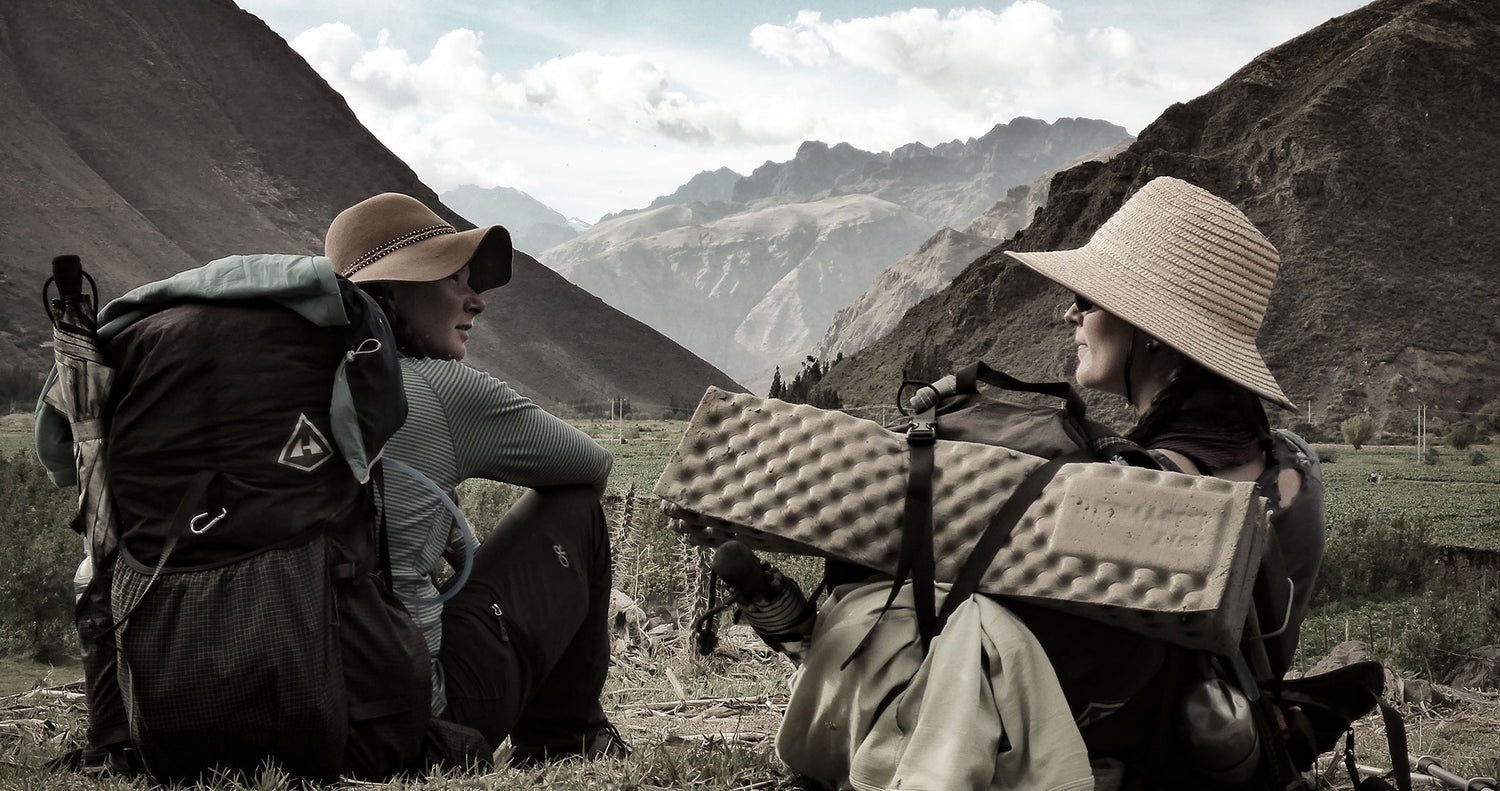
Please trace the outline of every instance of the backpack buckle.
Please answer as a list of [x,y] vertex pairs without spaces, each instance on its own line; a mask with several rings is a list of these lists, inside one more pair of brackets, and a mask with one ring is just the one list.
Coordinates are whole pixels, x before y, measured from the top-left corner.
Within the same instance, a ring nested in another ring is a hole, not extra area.
[[909,424],[906,434],[908,444],[930,445],[936,441],[936,426],[935,421],[914,418]]

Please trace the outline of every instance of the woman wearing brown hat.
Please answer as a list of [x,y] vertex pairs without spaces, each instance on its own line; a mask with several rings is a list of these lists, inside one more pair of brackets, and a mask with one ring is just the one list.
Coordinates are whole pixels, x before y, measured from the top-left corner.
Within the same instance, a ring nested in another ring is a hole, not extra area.
[[450,496],[466,478],[486,478],[531,488],[478,547],[466,585],[443,604],[431,570],[463,545],[451,515],[436,498],[406,476],[387,474],[385,504],[393,582],[433,656],[432,713],[480,731],[492,750],[509,735],[516,760],[625,751],[624,744],[598,703],[609,663],[607,609],[611,580],[609,537],[599,501],[611,470],[612,456],[580,430],[550,414],[493,377],[461,363],[472,327],[486,306],[481,293],[510,281],[513,254],[509,234],[500,225],[459,232],[414,198],[386,192],[340,212],[329,227],[325,248],[337,272],[360,284],[386,311],[400,345],[408,419],[383,452],[425,474]]
[[1294,410],[1265,364],[1255,342],[1277,273],[1279,257],[1274,247],[1235,206],[1196,186],[1175,178],[1160,177],[1143,186],[1080,248],[1066,251],[1006,254],[1075,293],[1062,319],[1074,328],[1078,362],[1076,377],[1081,386],[1126,397],[1138,414],[1137,423],[1125,436],[1153,451],[1168,469],[1258,483],[1271,508],[1271,519],[1293,588],[1293,625],[1305,618],[1325,543],[1321,469],[1315,452],[1291,431],[1271,430],[1261,400]]

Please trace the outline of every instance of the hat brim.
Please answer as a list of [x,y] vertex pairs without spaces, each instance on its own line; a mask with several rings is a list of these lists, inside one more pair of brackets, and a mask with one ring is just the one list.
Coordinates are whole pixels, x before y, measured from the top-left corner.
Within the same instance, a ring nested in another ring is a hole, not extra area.
[[1253,337],[1234,334],[1212,320],[1206,312],[1180,311],[1170,315],[1162,309],[1161,301],[1151,299],[1149,295],[1167,293],[1170,285],[1155,281],[1150,273],[1130,268],[1088,247],[1073,250],[1025,253],[1005,251],[1006,255],[1067,289],[1083,296],[1105,310],[1152,336],[1208,369],[1250,390],[1268,401],[1292,411],[1297,408],[1284,394],[1260,354]]
[[350,280],[357,282],[391,281],[426,282],[440,280],[453,274],[467,264],[470,268],[470,286],[478,293],[507,284],[511,278],[513,250],[509,232],[501,225],[436,236],[394,251],[351,275]]

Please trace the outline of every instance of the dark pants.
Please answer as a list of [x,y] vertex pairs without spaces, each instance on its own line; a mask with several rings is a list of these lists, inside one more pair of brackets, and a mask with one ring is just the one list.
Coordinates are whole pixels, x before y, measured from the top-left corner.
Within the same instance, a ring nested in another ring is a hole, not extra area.
[[509,735],[516,750],[577,750],[585,732],[606,722],[599,700],[609,665],[608,606],[612,576],[607,527],[596,493],[588,487],[561,487],[527,492],[477,549],[471,576],[464,589],[444,606],[441,661],[445,676],[448,705],[447,719],[478,729],[493,748]]

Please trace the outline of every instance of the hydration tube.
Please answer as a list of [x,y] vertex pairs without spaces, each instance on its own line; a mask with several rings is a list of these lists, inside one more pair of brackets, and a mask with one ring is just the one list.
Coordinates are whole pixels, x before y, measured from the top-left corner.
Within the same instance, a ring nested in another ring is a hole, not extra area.
[[437,597],[427,598],[409,596],[396,591],[395,595],[403,604],[414,606],[430,606],[445,603],[456,595],[466,583],[471,573],[475,551],[475,540],[472,530],[457,505],[430,479],[405,463],[385,457],[382,462],[387,467],[407,475],[438,498],[452,516],[459,528],[464,540],[465,557],[463,567],[457,572],[457,577],[449,587]]

